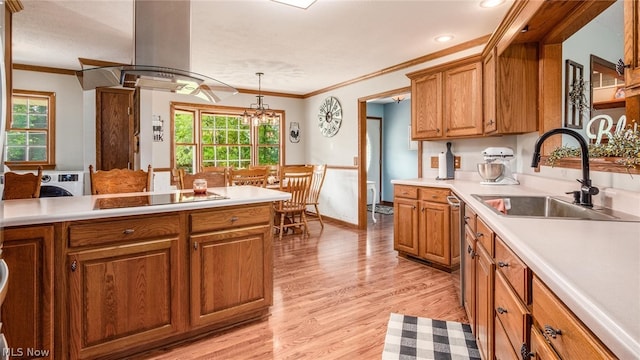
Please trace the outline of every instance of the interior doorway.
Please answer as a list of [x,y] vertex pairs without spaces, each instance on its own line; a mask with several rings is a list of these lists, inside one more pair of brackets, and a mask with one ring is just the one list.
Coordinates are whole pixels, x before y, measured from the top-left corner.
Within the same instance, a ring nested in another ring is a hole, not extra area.
[[[358,228],[362,229],[366,229],[367,225],[367,203],[368,197],[366,184],[368,172],[367,171],[367,130],[368,126],[367,106],[367,102],[378,99],[387,98],[404,94],[411,93],[411,87],[405,87],[363,97],[358,99],[358,159],[362,159],[358,163]],[[418,153],[422,152],[420,142],[418,148]],[[381,144],[380,149],[381,158],[383,149]],[[381,172],[384,164],[381,165]],[[381,175],[378,181],[381,182]],[[380,190],[377,195],[380,196]]]
[[373,203],[380,204],[381,195],[382,167],[383,166],[381,153],[382,149],[382,117],[371,117],[367,116],[367,126],[365,146],[366,146],[366,163],[367,181],[373,181],[376,189],[376,198],[373,200],[373,194],[367,191],[367,204],[371,204]]

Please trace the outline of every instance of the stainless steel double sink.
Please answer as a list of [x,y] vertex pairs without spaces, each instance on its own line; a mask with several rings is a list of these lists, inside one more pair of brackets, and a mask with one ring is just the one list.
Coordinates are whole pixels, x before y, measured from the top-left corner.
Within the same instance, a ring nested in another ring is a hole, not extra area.
[[486,206],[500,215],[507,217],[555,218],[560,219],[589,220],[614,221],[640,221],[640,217],[620,212],[607,208],[594,206],[593,208],[589,208],[563,200],[559,198],[550,196],[536,196],[502,195],[498,194],[488,195],[472,194],[472,196],[480,201]]

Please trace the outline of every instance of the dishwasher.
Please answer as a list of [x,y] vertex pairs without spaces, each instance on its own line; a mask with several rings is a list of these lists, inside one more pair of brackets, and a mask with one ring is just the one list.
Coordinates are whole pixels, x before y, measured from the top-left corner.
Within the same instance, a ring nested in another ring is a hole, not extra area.
[[453,194],[447,197],[447,201],[450,206],[450,237],[453,246],[458,246],[458,250],[457,253],[460,254],[460,304],[464,307],[464,267],[465,269],[464,257],[461,252],[464,247],[464,229],[465,223],[463,220],[464,209],[465,205],[463,201]]

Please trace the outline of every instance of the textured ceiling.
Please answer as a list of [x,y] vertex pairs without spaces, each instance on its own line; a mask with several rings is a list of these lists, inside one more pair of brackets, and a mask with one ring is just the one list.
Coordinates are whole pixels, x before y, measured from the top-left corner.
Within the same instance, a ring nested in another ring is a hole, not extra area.
[[[494,32],[513,0],[493,9],[480,8],[478,0],[392,0],[317,0],[307,11],[268,0],[251,0],[215,1],[191,0],[191,70],[217,79],[238,88],[257,89],[256,72],[264,72],[262,90],[297,94],[305,94],[387,68]],[[22,0],[24,10],[14,15],[13,50],[13,63],[79,70],[78,57],[125,63],[133,62],[133,0]],[[456,39],[446,44],[435,43],[434,38],[442,33],[454,34]],[[165,26],[172,27],[172,19],[156,19]]]

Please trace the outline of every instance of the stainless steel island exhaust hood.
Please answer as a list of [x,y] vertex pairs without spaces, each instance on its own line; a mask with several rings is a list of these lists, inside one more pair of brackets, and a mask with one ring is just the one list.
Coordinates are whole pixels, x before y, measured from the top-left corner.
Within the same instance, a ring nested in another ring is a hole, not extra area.
[[190,71],[191,41],[191,15],[190,0],[134,0],[134,40],[135,44],[134,65],[96,67],[82,70],[76,73],[83,89],[88,90],[103,87],[118,86],[168,91],[180,94],[192,95],[210,102],[218,102],[225,97],[236,94],[236,89],[224,83],[207,76]]

